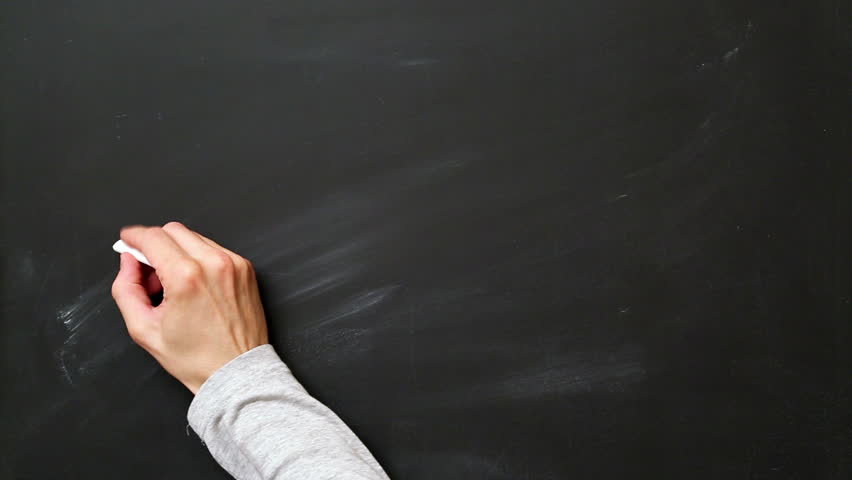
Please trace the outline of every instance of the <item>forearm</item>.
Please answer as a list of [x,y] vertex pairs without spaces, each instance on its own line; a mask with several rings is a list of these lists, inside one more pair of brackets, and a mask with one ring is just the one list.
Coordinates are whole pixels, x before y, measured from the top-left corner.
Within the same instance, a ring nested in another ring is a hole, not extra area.
[[238,480],[297,479],[388,479],[386,474],[360,440],[334,413],[308,394],[268,343],[245,353],[224,366],[206,381],[191,404],[188,415],[190,425],[201,437],[216,460]]

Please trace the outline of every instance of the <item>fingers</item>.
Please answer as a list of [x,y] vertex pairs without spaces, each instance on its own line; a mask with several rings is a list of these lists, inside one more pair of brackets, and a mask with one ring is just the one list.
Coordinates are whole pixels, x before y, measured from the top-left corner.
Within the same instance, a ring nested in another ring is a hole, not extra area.
[[172,237],[161,228],[155,227],[131,226],[122,229],[120,235],[122,240],[141,251],[151,262],[154,268],[158,270],[169,270],[187,258],[187,254],[175,241]]
[[150,300],[144,284],[142,265],[130,253],[121,253],[121,266],[112,286],[112,294],[122,314],[131,337],[141,345],[145,344],[155,323]]
[[162,228],[174,237],[176,242],[200,264],[205,267],[205,270],[211,275],[230,274],[235,267],[234,258],[222,249],[215,247],[204,241],[200,235],[177,222],[170,222]]
[[196,233],[204,242],[212,247],[226,252],[227,253],[236,255],[235,253],[223,247],[214,241],[208,238],[201,234],[196,232]]
[[[166,274],[166,282],[173,276],[180,278],[189,270],[196,270],[199,265],[187,265],[187,260],[193,260],[212,268],[215,272],[227,271],[236,266],[243,270],[252,270],[251,265],[247,260],[178,222],[169,222],[161,228],[134,226],[123,229],[120,236],[123,240],[141,251],[149,258],[156,269]],[[158,280],[162,280],[164,276],[160,275]]]
[[209,255],[212,249],[211,245],[206,242],[195,232],[189,229],[181,223],[172,221],[164,225],[162,229],[172,237],[176,244],[188,254],[194,258],[201,260],[205,255]]
[[249,271],[253,272],[253,267],[250,261],[243,257],[223,247],[214,241],[206,237],[199,233],[196,234],[206,243],[212,247],[220,250],[226,253],[231,258],[235,265],[239,266],[244,265]]

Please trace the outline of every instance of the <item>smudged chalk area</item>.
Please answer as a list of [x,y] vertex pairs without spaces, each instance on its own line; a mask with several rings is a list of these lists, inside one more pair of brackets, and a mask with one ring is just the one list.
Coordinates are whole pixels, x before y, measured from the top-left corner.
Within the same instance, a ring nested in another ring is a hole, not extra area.
[[127,335],[125,326],[115,307],[110,292],[112,277],[110,276],[89,287],[73,301],[58,309],[56,313],[56,320],[64,328],[65,334],[63,341],[55,353],[56,359],[63,378],[70,385],[77,385],[88,377],[96,375],[103,366],[112,360],[129,346],[131,341]]

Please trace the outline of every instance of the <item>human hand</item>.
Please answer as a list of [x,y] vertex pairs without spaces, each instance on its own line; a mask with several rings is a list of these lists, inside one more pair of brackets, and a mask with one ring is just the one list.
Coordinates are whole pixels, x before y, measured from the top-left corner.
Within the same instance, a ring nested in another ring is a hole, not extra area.
[[[137,261],[131,254],[122,253],[120,270],[112,286],[112,294],[120,310],[132,339],[147,351],[172,375],[194,393],[214,372],[234,358],[255,347],[268,343],[267,327],[253,268],[250,262],[179,223],[171,222],[162,227],[133,226],[122,229],[120,236],[126,243],[141,251],[151,262],[153,270]],[[149,296],[163,291],[163,300],[158,306],[153,306]]]

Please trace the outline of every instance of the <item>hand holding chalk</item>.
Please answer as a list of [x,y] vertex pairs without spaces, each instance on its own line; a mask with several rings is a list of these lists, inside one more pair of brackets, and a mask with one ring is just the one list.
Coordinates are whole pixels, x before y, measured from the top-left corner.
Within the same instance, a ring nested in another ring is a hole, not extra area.
[[[234,358],[268,341],[265,318],[252,265],[244,258],[177,222],[171,222],[161,227],[134,226],[123,228],[120,235],[124,241],[115,242],[114,251],[130,253],[138,262],[122,254],[121,267],[112,286],[112,292],[132,339],[151,354],[170,373],[195,394],[214,372]],[[163,294],[163,301],[155,305],[150,297],[161,290]],[[139,262],[151,265],[148,258],[157,265],[155,272],[141,266]]]
[[149,261],[142,252],[128,245],[122,240],[119,240],[113,244],[113,250],[120,254],[123,253],[130,253],[134,257],[140,262],[149,266],[152,266]]

